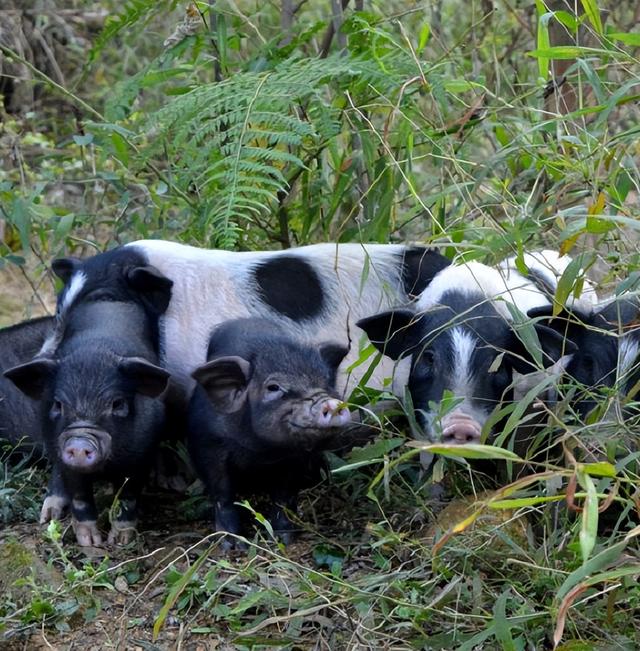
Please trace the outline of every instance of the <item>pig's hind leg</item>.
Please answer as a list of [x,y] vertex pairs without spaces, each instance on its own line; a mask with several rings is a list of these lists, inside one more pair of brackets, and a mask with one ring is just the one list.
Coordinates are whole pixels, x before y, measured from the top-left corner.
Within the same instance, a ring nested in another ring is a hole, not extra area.
[[[228,455],[223,453],[218,458],[218,462],[209,466],[204,478],[214,507],[214,523],[216,532],[227,532],[238,536],[243,534],[243,509],[236,504],[237,496],[235,473]],[[228,550],[245,548],[245,544],[233,537],[229,536],[224,538],[222,542],[223,549]]]

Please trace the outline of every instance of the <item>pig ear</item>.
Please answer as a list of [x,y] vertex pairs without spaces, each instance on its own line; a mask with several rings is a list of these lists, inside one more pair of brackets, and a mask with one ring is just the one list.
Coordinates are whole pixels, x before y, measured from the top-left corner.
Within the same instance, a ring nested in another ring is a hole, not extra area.
[[319,353],[322,358],[331,368],[336,369],[348,353],[350,348],[337,344],[329,343],[320,346]]
[[169,304],[171,297],[171,290],[173,282],[153,266],[148,265],[141,267],[136,267],[127,271],[127,279],[130,286],[140,293],[142,300],[153,310],[160,315],[165,312]]
[[247,397],[248,384],[251,373],[251,364],[242,357],[234,356],[228,356],[215,359],[197,368],[192,375],[204,389],[216,409],[222,413],[229,414],[241,409]]
[[62,280],[66,285],[73,274],[82,264],[82,260],[74,257],[66,257],[64,258],[59,258],[52,261],[52,269],[56,276]]
[[54,360],[50,359],[36,359],[24,364],[9,369],[4,372],[4,376],[14,383],[17,388],[29,397],[35,400],[41,399],[45,391],[47,385],[53,377],[59,364]]
[[636,297],[630,298],[623,298],[619,297],[606,305],[597,313],[606,323],[615,326],[621,325],[626,326],[633,324],[636,325],[640,314],[640,306]]
[[399,309],[381,313],[360,320],[355,324],[365,331],[373,345],[382,353],[393,359],[397,359],[409,353],[414,344],[414,338],[412,334],[413,324],[419,317],[412,311],[404,309]]
[[123,359],[119,364],[119,369],[122,374],[134,383],[137,392],[149,397],[155,398],[161,395],[166,388],[171,374],[166,370],[153,364],[142,358],[138,357],[129,357]]
[[[571,355],[576,352],[578,348],[575,343],[550,327],[537,323],[534,326],[541,346],[543,363],[545,368],[555,363],[563,357]],[[514,332],[512,336],[512,343],[509,349],[509,359],[513,369],[517,372],[524,374],[530,373],[536,370],[532,354]]]

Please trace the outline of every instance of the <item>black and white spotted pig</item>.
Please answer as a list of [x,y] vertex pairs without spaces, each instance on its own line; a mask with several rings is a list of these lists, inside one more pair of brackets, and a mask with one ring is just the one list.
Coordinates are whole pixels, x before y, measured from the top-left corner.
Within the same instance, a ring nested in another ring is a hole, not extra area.
[[110,542],[128,542],[135,532],[137,500],[164,426],[164,405],[158,398],[166,388],[169,373],[157,365],[157,327],[138,304],[106,300],[96,300],[77,305],[59,320],[55,353],[43,356],[5,371],[5,376],[30,398],[39,401],[42,433],[52,472],[48,495],[42,509],[41,522],[60,517],[70,498],[74,531],[79,545],[99,545],[103,541],[96,524],[97,513],[93,495],[93,482],[101,478],[111,481],[116,489],[120,489],[120,509],[113,522],[109,537]]
[[[42,443],[43,443],[40,414],[37,405],[20,391],[10,380],[0,374],[0,439],[13,445],[20,444],[20,450],[26,453],[33,451],[36,457],[42,456]],[[54,319],[50,317],[41,317],[16,324],[0,330],[0,372],[29,361],[37,354],[54,327]]]
[[[187,397],[194,385],[190,373],[205,361],[209,337],[214,326],[228,319],[253,316],[271,319],[285,331],[310,344],[331,340],[350,349],[338,376],[338,388],[352,387],[366,371],[366,363],[348,378],[344,370],[358,358],[358,346],[350,340],[359,336],[355,321],[379,310],[406,303],[424,289],[436,273],[449,264],[448,260],[437,252],[423,248],[399,245],[320,244],[279,251],[237,252],[201,249],[165,241],[148,240],[135,242],[83,261],[70,258],[58,260],[53,267],[66,283],[58,300],[61,313],[106,292],[117,295],[119,300],[130,300],[132,289],[123,280],[132,266],[152,265],[173,282],[172,298],[167,310],[160,318],[160,342],[162,361]],[[376,369],[371,381],[379,386],[394,366],[388,362]]]
[[286,543],[291,539],[292,526],[283,509],[295,511],[299,489],[318,481],[322,462],[321,454],[333,438],[351,425],[350,412],[341,403],[335,390],[336,372],[348,349],[335,344],[323,344],[312,347],[298,342],[273,322],[258,317],[227,321],[216,328],[209,342],[208,361],[192,373],[198,383],[189,406],[189,449],[214,505],[215,530],[241,534],[243,509],[235,504],[239,497],[257,494],[268,496],[271,501],[270,523]]
[[[549,304],[546,294],[533,283],[516,272],[509,273],[475,262],[442,269],[423,292],[413,309],[395,309],[362,320],[357,324],[365,330],[373,344],[392,359],[412,356],[409,388],[419,421],[429,438],[455,444],[478,443],[489,415],[500,402],[511,398],[513,371],[527,373],[535,370],[534,357],[517,334],[508,305],[515,305],[524,316],[532,308]],[[575,346],[555,331],[541,324],[534,324],[540,342],[543,364],[548,365],[575,350]],[[440,418],[441,404],[445,391],[461,401]]]

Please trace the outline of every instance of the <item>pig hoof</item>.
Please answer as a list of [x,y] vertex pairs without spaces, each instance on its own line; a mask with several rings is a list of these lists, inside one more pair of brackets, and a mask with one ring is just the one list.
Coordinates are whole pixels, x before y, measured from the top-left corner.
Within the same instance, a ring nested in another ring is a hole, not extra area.
[[223,552],[227,553],[237,551],[242,552],[246,552],[248,549],[248,544],[242,540],[231,536],[224,536],[221,540],[221,548]]
[[281,543],[286,546],[290,545],[295,539],[296,536],[294,531],[284,530],[286,531],[276,531],[276,534]]
[[114,520],[108,536],[108,543],[124,545],[128,544],[134,540],[137,534],[136,527],[136,522],[132,521],[122,521]]
[[102,543],[102,537],[97,527],[96,521],[87,521],[79,522],[74,520],[72,525],[78,544],[83,547],[90,546],[100,546]]
[[41,509],[40,518],[40,523],[43,524],[55,519],[56,520],[62,519],[66,511],[69,504],[69,500],[66,497],[54,495],[46,496]]

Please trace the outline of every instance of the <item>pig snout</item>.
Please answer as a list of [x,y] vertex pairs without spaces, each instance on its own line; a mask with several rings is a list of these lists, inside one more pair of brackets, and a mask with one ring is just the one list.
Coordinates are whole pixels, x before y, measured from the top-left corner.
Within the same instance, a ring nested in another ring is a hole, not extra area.
[[480,443],[482,426],[471,416],[461,412],[455,412],[445,416],[442,420],[442,440],[444,443],[462,445],[460,444]]
[[111,437],[107,432],[87,423],[75,423],[65,429],[60,438],[60,457],[65,466],[81,472],[91,472],[100,467],[109,455],[111,446]]
[[321,428],[342,427],[348,424],[351,420],[351,415],[349,411],[340,400],[331,398],[321,401],[317,406],[315,419],[317,426]]
[[95,441],[85,437],[70,437],[67,441],[63,449],[63,462],[68,466],[79,469],[90,469],[95,466],[99,456],[99,452]]

